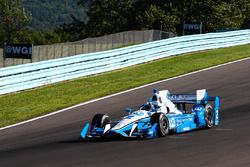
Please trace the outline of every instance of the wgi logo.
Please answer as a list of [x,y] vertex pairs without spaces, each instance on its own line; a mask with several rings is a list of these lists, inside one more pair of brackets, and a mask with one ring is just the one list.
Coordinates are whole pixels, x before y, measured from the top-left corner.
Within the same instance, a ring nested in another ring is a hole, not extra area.
[[5,50],[5,58],[18,58],[27,59],[31,59],[32,55],[32,44],[6,44],[5,47],[4,52]]
[[9,54],[13,54],[11,53],[16,54],[32,54],[32,47],[25,47],[11,46],[7,46],[6,49],[6,53]]
[[183,25],[183,35],[192,34],[201,34],[202,32],[202,22],[184,22]]
[[200,24],[184,24],[184,29],[189,30],[200,30]]

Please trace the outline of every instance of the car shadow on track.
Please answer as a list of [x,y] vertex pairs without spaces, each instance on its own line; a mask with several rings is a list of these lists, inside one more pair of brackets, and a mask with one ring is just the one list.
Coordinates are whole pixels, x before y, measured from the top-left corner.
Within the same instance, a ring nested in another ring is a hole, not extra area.
[[191,134],[193,134],[204,131],[216,130],[218,128],[206,129],[208,128],[204,128],[202,129],[197,129],[193,130],[190,132],[185,132],[177,134],[173,132],[171,132],[165,137],[146,138],[137,137],[131,138],[117,137],[101,138],[90,138],[82,139],[81,137],[77,138],[67,139],[69,140],[58,141],[58,143],[63,144],[83,143],[88,143],[105,142],[113,142],[130,141],[141,141],[156,140],[162,138],[166,138],[175,140],[180,139],[185,139],[189,138]]
[[137,138],[94,138],[96,139],[91,138],[83,139],[80,137],[79,138],[70,140],[59,141],[58,143],[65,144],[81,143],[91,143],[95,142],[93,143],[100,142],[113,142],[128,141],[140,141],[151,140],[153,139]]

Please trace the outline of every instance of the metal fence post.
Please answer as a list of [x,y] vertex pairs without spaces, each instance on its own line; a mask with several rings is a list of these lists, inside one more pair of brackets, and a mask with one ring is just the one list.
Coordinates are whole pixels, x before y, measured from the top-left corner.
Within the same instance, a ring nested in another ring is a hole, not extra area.
[[46,48],[46,60],[48,60],[48,45]]
[[60,55],[62,59],[63,53],[63,45],[61,45],[61,55]]
[[40,61],[40,45],[38,48],[38,61]]
[[68,56],[70,56],[70,49],[68,44],[67,46]]
[[[33,63],[33,59],[34,51],[34,45],[32,44],[31,59],[31,63]],[[22,63],[23,65],[23,60]]]
[[81,54],[85,53],[84,52],[84,43],[82,41],[82,49]]
[[4,42],[3,55],[3,66],[4,68],[6,64],[5,63],[6,55],[5,54],[6,42]]
[[57,58],[56,57],[55,45],[53,45],[53,59]]
[[76,56],[77,52],[77,48],[76,44],[74,44],[75,54]]

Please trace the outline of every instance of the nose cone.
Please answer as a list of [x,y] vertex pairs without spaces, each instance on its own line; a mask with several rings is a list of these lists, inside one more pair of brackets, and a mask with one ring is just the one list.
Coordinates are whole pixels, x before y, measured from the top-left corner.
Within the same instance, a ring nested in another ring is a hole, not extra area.
[[111,129],[112,130],[118,130],[128,125],[134,121],[130,119],[124,119],[122,120]]
[[150,112],[142,110],[137,110],[139,111],[136,111],[129,115],[124,117],[119,123],[114,126],[111,130],[117,130],[121,129],[125,127],[128,127],[128,125],[132,125],[135,122],[144,118],[148,117],[149,115],[148,113]]

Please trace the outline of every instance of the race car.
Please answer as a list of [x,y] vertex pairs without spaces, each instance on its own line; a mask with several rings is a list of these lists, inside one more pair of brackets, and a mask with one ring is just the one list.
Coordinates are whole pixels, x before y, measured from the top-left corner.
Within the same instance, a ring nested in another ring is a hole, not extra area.
[[111,121],[108,115],[99,113],[93,117],[91,124],[86,123],[80,134],[81,138],[84,139],[110,138],[114,137],[131,138],[148,138],[163,137],[170,133],[181,133],[203,128],[210,128],[219,125],[219,111],[220,101],[218,96],[208,96],[206,89],[196,90],[196,94],[172,94],[167,90],[158,91],[154,89],[154,95],[148,102],[141,106],[139,110],[133,111],[130,109],[126,109],[128,115],[115,122]]

